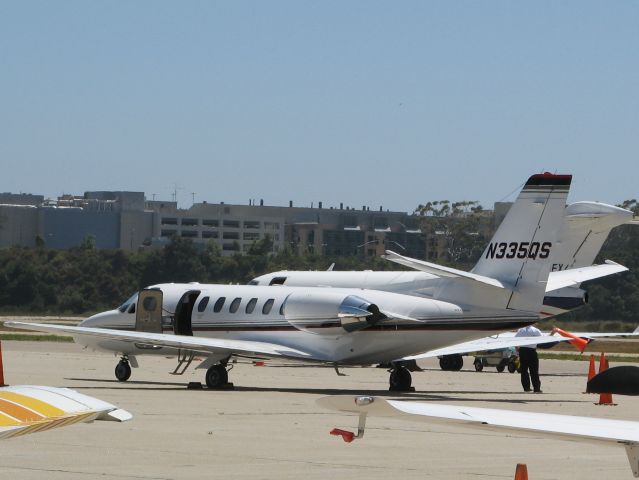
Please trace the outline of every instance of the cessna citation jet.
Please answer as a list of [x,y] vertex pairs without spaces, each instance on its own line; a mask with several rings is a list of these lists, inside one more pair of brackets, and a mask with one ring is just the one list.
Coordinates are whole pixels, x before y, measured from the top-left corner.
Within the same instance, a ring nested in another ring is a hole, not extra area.
[[[136,365],[135,355],[149,353],[178,355],[177,373],[188,367],[196,353],[208,356],[197,368],[207,368],[206,382],[209,387],[221,387],[229,381],[226,366],[231,357],[282,358],[335,365],[365,365],[390,362],[411,355],[531,324],[538,320],[552,263],[552,256],[562,225],[571,175],[543,174],[531,175],[472,272],[464,272],[444,267],[436,269],[441,278],[431,299],[384,291],[347,288],[204,285],[195,284],[185,293],[182,285],[163,284],[140,291],[136,301],[124,305],[127,316],[118,310],[95,315],[75,327],[5,321],[6,326],[49,332],[65,332],[73,335],[76,341],[88,347],[118,353],[123,357],[116,369],[117,379],[126,380],[131,373],[130,364]],[[391,388],[409,389],[412,377],[406,368],[394,363],[390,375]]]
[[[604,242],[613,228],[620,225],[634,223],[632,211],[598,202],[581,201],[567,205],[558,240],[552,251],[552,264],[540,317],[555,316],[586,304],[588,299],[587,292],[579,288],[581,282],[625,271],[626,267],[609,261],[601,265],[592,265]],[[434,297],[436,288],[445,272],[437,265],[403,256],[388,250],[385,259],[411,268],[412,271],[310,271],[282,271],[270,273],[254,278],[249,284],[259,285],[316,286],[373,289],[426,297]]]
[[[632,211],[598,202],[581,201],[567,205],[558,240],[552,253],[552,265],[548,280],[542,309],[538,312],[541,319],[555,316],[585,305],[588,300],[588,293],[580,287],[581,282],[627,271],[625,267],[609,260],[601,265],[592,265],[604,242],[613,228],[623,224],[635,224]],[[249,284],[260,285],[314,286],[374,289],[430,298],[434,298],[442,277],[454,271],[442,272],[438,265],[406,257],[387,250],[386,259],[413,269],[413,271],[307,271],[282,271],[266,274],[253,279]],[[436,357],[440,357],[440,365],[443,370],[460,370],[463,365],[462,353],[509,348],[530,344],[529,340],[516,339],[511,335],[506,334],[476,340],[426,352],[402,360],[413,360]],[[578,336],[588,338],[618,336],[622,334],[582,332]],[[544,343],[551,344],[550,339],[545,339]],[[627,335],[637,335],[636,331]]]

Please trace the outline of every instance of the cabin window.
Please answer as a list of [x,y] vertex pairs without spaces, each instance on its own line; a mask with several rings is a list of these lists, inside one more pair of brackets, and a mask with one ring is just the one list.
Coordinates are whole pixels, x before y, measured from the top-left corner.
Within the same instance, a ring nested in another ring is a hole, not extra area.
[[225,302],[226,298],[224,297],[219,297],[214,306],[214,312],[217,313],[221,311]]
[[229,310],[230,313],[236,313],[239,307],[241,302],[241,298],[239,297],[238,297],[234,299],[230,305]]
[[209,302],[209,296],[206,296],[199,302],[197,310],[198,310],[199,313],[204,312]]
[[257,302],[257,298],[253,298],[247,303],[245,311],[247,314],[251,314],[254,310]]
[[262,309],[262,313],[266,315],[269,314],[272,308],[274,303],[274,299],[268,299],[264,304]]

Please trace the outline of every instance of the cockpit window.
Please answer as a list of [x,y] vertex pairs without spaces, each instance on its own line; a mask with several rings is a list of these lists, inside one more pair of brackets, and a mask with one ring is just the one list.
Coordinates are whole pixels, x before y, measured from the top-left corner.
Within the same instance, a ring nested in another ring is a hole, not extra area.
[[248,285],[259,285],[259,282],[256,280],[252,280],[248,282]]
[[285,281],[286,281],[287,277],[274,277],[269,283],[269,285],[284,285]]
[[197,309],[199,313],[204,312],[208,304],[209,300],[209,296],[207,296],[203,298],[202,299],[199,303]]
[[138,293],[135,293],[129,298],[121,305],[117,309],[122,313],[126,312],[129,307],[133,302],[133,304],[137,303],[137,301]]
[[131,314],[135,313],[136,307],[136,303],[134,302],[133,304],[132,302],[127,312],[130,314]]

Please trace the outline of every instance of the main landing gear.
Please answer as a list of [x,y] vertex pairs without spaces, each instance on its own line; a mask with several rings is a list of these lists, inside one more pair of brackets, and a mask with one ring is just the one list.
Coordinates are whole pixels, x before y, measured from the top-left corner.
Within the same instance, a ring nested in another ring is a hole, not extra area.
[[118,381],[122,382],[126,381],[130,378],[131,374],[131,367],[128,358],[125,356],[123,356],[120,361],[115,368],[115,375]]
[[404,365],[398,364],[392,364],[390,369],[389,386],[389,391],[395,391],[399,392],[414,391],[414,387],[411,386],[412,382],[411,372]]
[[208,368],[205,377],[206,383],[208,388],[215,389],[232,388],[233,384],[228,382],[228,372],[225,365],[221,364],[217,364]]

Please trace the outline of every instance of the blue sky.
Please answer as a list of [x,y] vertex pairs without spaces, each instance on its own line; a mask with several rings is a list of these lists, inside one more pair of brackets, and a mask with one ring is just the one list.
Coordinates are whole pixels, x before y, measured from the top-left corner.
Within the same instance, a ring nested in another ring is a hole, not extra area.
[[250,197],[269,204],[332,205],[368,206],[410,211],[427,200],[480,200],[487,208],[518,187],[532,173],[545,170],[574,174],[571,200],[599,200],[612,203],[639,196],[639,2],[403,1],[205,1],[173,2],[151,1],[0,1],[0,191],[41,193],[51,196],[95,190],[135,190],[169,200],[176,183],[180,205],[188,208],[194,191],[196,201],[247,203]]

